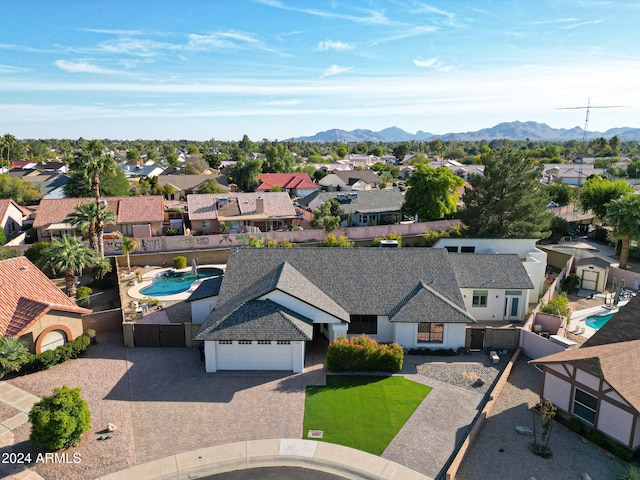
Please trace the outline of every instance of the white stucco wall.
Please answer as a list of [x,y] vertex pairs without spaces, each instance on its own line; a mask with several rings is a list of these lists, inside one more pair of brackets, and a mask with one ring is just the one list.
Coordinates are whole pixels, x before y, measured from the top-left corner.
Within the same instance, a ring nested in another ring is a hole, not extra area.
[[216,342],[212,341],[204,341],[205,363],[205,371],[208,373],[215,372],[217,371],[216,354]]
[[268,293],[259,298],[260,300],[269,299],[276,303],[310,319],[315,323],[342,323],[341,320],[315,307],[292,296],[279,290],[275,290]]
[[606,401],[601,400],[598,413],[598,419],[597,428],[606,434],[617,440],[624,445],[629,445],[633,420],[633,415],[617,407]]
[[582,384],[591,388],[596,391],[600,391],[600,380],[599,378],[584,371],[577,368],[576,375],[576,381]]
[[547,262],[547,253],[537,249],[535,249],[527,254],[526,259],[523,265],[528,275],[534,286],[534,289],[530,291],[528,302],[537,303],[540,297],[544,292],[544,287]]
[[[504,313],[506,296],[506,289],[471,288],[460,288],[466,309],[471,315],[475,319],[479,321],[492,321],[505,319]],[[473,307],[473,294],[474,290],[488,290],[487,307]],[[519,290],[522,292],[519,303],[517,320],[522,321],[525,315],[529,298],[529,290]]]
[[537,250],[536,245],[536,239],[509,239],[487,238],[473,238],[451,237],[439,238],[434,244],[432,248],[444,248],[448,246],[475,246],[475,253],[514,253],[518,255],[520,259],[524,260],[530,252]]
[[464,346],[466,337],[466,324],[456,324],[450,323],[444,324],[443,343],[417,343],[417,323],[394,323],[395,337],[395,342],[406,348],[431,348],[435,349],[440,348],[447,348],[456,349]]
[[202,324],[206,319],[211,311],[214,309],[217,302],[217,296],[213,297],[209,297],[191,302],[192,323],[198,324]]
[[545,374],[544,379],[544,398],[548,400],[561,409],[567,412],[571,412],[570,404],[571,396],[571,384],[551,374]]

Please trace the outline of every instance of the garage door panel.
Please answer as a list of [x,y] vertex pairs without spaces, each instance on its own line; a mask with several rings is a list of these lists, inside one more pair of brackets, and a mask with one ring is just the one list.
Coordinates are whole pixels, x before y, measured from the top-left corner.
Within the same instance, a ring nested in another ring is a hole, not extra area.
[[582,281],[581,288],[589,290],[597,290],[597,286],[598,278],[599,274],[596,272],[585,270],[582,273]]
[[43,352],[48,350],[52,350],[58,347],[63,345],[67,340],[66,335],[63,331],[59,330],[54,330],[45,334],[45,336],[41,342],[40,351]]
[[218,344],[216,348],[216,361],[218,370],[293,370],[292,349],[292,345],[258,345],[254,343],[250,345],[229,344]]

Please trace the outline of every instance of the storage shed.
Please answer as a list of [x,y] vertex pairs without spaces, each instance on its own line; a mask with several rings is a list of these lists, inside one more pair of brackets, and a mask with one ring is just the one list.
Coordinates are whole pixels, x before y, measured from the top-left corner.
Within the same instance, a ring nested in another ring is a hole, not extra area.
[[604,291],[606,288],[610,263],[602,258],[593,256],[593,257],[580,258],[576,266],[576,275],[580,280],[580,288],[593,291],[600,292]]

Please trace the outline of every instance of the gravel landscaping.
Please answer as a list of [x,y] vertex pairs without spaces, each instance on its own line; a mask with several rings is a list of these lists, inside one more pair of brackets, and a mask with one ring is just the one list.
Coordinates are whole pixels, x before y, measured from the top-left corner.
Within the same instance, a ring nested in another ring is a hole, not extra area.
[[512,479],[525,479],[534,477],[538,480],[579,479],[585,471],[593,480],[616,479],[625,469],[624,464],[556,423],[549,445],[553,453],[552,459],[543,459],[533,454],[529,449],[532,437],[518,434],[514,428],[519,425],[532,427],[532,415],[529,409],[538,403],[542,373],[527,363],[528,358],[521,358],[512,372],[496,404],[460,467],[456,479],[461,480],[493,480],[497,478]]
[[[411,355],[405,355],[406,369],[415,369],[415,373],[452,385],[484,394],[488,392],[497,376],[502,372],[512,355],[511,351],[505,355],[500,355],[500,361],[497,365],[492,363],[486,352],[473,352],[469,354],[447,357],[428,355],[415,356]],[[484,382],[481,386],[476,381],[480,378]]]
[[0,402],[0,423],[1,423],[19,413],[20,413],[20,411],[2,402]]

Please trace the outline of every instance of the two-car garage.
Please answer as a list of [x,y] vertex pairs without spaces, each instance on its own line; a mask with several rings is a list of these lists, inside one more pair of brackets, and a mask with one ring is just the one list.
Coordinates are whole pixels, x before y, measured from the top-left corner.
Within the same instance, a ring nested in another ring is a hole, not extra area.
[[272,370],[302,372],[304,365],[305,341],[283,341],[243,340],[237,341],[221,340],[219,341],[205,341],[205,359],[207,372],[214,372],[220,370]]

